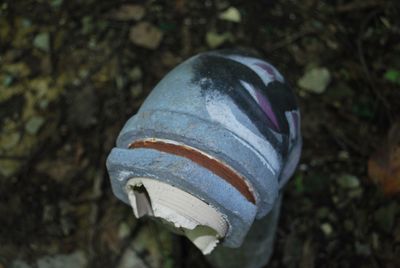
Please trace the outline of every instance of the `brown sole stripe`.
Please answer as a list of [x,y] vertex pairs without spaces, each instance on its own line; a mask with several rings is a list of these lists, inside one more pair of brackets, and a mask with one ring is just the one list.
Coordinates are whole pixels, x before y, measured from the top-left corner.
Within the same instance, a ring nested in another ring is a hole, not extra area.
[[209,170],[223,179],[234,187],[251,203],[255,204],[255,198],[248,185],[244,178],[232,169],[231,167],[220,161],[207,155],[201,151],[195,148],[173,142],[169,142],[165,140],[155,139],[147,139],[143,140],[139,140],[134,142],[129,145],[129,148],[133,149],[136,148],[149,148],[179,156],[187,158],[198,164],[203,167]]

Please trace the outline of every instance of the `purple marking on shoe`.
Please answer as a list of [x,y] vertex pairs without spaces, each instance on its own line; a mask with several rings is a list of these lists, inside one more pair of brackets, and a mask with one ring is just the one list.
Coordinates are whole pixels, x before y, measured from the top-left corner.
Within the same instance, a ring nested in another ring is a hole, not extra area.
[[264,96],[257,90],[255,90],[256,94],[257,100],[260,106],[264,112],[273,124],[274,130],[279,131],[279,125],[276,117],[274,112],[273,111],[270,103],[268,99]]
[[274,79],[272,80],[277,80],[275,72],[273,68],[273,67],[270,66],[264,63],[255,63],[253,64],[261,68],[265,71],[268,72],[266,73]]

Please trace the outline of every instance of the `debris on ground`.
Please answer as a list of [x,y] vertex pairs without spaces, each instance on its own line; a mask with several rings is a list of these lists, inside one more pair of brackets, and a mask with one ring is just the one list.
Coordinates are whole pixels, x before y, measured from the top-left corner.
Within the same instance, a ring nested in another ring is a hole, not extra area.
[[212,32],[207,32],[206,37],[206,41],[209,47],[214,49],[220,46],[225,43],[225,42],[230,41],[234,38],[232,36],[229,32],[221,33],[221,34],[214,32],[210,31]]
[[323,67],[319,67],[317,68],[313,68],[307,71],[298,81],[298,86],[305,90],[309,92],[320,94],[324,92],[326,89],[331,80],[331,75],[328,69]]
[[388,137],[375,153],[375,154],[371,156],[368,162],[368,173],[371,180],[375,183],[382,187],[383,191],[388,195],[395,194],[400,192],[400,123],[395,123],[392,127],[389,132]]
[[129,37],[132,42],[133,43],[139,46],[141,46],[150,49],[156,49],[159,45],[162,39],[163,35],[163,34],[158,28],[147,22],[141,22],[131,28],[130,30]]
[[228,9],[221,13],[220,12],[219,19],[223,20],[237,23],[241,22],[241,15],[238,9],[234,7],[229,7]]
[[137,21],[141,20],[145,15],[145,8],[141,5],[129,4],[125,4],[120,7],[116,10],[111,13],[111,17],[114,19],[124,21],[128,21],[132,20]]

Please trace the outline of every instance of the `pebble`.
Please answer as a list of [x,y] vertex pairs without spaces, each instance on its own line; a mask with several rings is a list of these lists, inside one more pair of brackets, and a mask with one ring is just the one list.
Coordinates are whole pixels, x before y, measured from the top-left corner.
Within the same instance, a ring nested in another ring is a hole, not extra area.
[[138,268],[149,268],[144,263],[137,255],[135,251],[130,248],[128,248],[124,253],[119,264],[118,264],[117,268],[129,268],[133,267]]
[[44,123],[45,121],[43,117],[37,116],[32,116],[28,121],[25,126],[26,131],[30,134],[33,135],[37,134],[37,133],[41,127]]
[[122,6],[112,14],[112,18],[122,21],[128,21],[132,20],[137,21],[141,20],[144,17],[145,13],[145,9],[143,6],[134,4],[126,4]]
[[46,52],[49,52],[50,48],[50,40],[49,33],[45,32],[41,33],[38,33],[40,34],[36,35],[33,41],[33,46],[37,48]]
[[216,48],[221,45],[227,41],[232,39],[232,35],[231,34],[227,32],[220,34],[219,34],[215,32],[208,32],[206,35],[206,41],[209,47],[212,48]]
[[220,12],[219,19],[228,21],[237,23],[241,22],[241,15],[237,8],[233,7],[229,7],[227,10],[221,13]]
[[359,179],[356,177],[352,175],[347,174],[339,177],[337,181],[339,186],[346,189],[354,189],[359,187],[360,185]]
[[314,93],[319,94],[323,93],[326,89],[331,80],[331,75],[328,69],[324,67],[318,67],[308,70],[298,81],[298,86],[302,88],[306,91]]
[[141,22],[133,26],[130,30],[129,37],[132,43],[136,44],[136,45],[150,49],[156,49],[160,44],[163,37],[163,34],[158,28],[151,24],[147,22]]
[[332,228],[331,224],[327,223],[325,223],[320,226],[321,228],[321,229],[326,236],[330,236],[333,232],[333,228]]

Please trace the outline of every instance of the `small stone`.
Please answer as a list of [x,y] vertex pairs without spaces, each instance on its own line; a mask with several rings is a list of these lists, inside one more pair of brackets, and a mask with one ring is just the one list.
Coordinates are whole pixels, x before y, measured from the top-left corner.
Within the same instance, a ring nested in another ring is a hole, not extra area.
[[131,70],[130,70],[128,75],[130,79],[130,80],[135,81],[137,81],[141,79],[142,75],[142,69],[141,71],[140,67],[135,67]]
[[371,255],[371,249],[369,245],[368,244],[364,244],[357,241],[356,240],[355,245],[356,252],[358,255],[367,256]]
[[171,67],[176,65],[180,62],[182,61],[182,57],[181,59],[180,56],[175,54],[168,51],[161,55],[161,63],[166,67],[171,68]]
[[139,83],[138,83],[134,85],[130,88],[131,95],[135,98],[139,97],[142,93],[143,92],[143,88],[141,84]]
[[11,75],[5,75],[4,79],[3,80],[3,84],[6,88],[7,87],[11,86],[14,80],[14,77]]
[[306,91],[319,94],[323,93],[326,89],[331,80],[331,75],[328,69],[324,67],[317,67],[319,68],[314,68],[306,72],[298,81],[298,85]]
[[344,161],[349,159],[349,153],[347,151],[343,151],[343,150],[339,152],[338,156],[339,160],[340,160]]
[[346,174],[347,175],[341,175],[343,176],[339,177],[337,181],[339,186],[346,189],[352,189],[359,188],[360,184],[359,179],[356,177],[355,176]]
[[[380,248],[380,244],[379,237],[377,233],[373,233],[372,236],[372,247],[374,250],[378,250]],[[395,243],[396,242],[400,241],[400,239],[398,240],[395,239]]]
[[128,21],[133,20],[138,21],[144,17],[145,13],[145,9],[144,7],[140,5],[130,4],[125,4],[118,9],[112,13],[111,17],[114,19],[124,21]]
[[33,135],[37,134],[37,133],[41,127],[44,123],[45,122],[44,118],[43,118],[39,116],[35,116],[31,118],[30,118],[26,124],[25,127],[26,131],[30,134]]
[[36,35],[33,41],[33,45],[37,48],[46,52],[49,52],[50,48],[50,40],[49,33],[45,32],[41,33],[38,33],[40,34]]
[[241,22],[241,15],[237,8],[233,7],[229,7],[227,10],[221,13],[220,12],[219,19],[228,21],[237,23]]
[[361,188],[353,188],[355,189],[351,189],[348,193],[348,197],[358,199],[356,198],[361,198],[363,194],[363,189]]
[[155,49],[159,46],[163,36],[163,34],[158,28],[147,22],[141,22],[133,26],[130,30],[129,37],[131,41],[132,42],[137,45],[140,46],[150,49]]
[[121,260],[118,265],[117,268],[129,268],[133,267],[138,268],[149,268],[145,264],[136,253],[133,249],[129,248],[127,248],[122,257]]
[[62,5],[63,1],[64,0],[51,0],[50,3],[50,4],[53,8],[57,9]]
[[227,32],[220,34],[219,34],[215,32],[208,32],[206,35],[206,41],[209,47],[212,48],[216,48],[221,45],[227,41],[232,39],[232,35],[231,34]]
[[129,235],[131,231],[131,230],[127,223],[126,222],[122,222],[119,226],[118,231],[118,236],[121,240],[127,238]]
[[44,110],[48,107],[49,103],[49,100],[47,99],[42,99],[38,101],[38,106],[39,104],[40,109]]
[[327,223],[325,223],[320,226],[320,227],[323,232],[326,236],[330,236],[333,232],[333,228],[332,228],[331,224]]
[[6,134],[2,134],[3,136],[1,140],[0,138],[0,148],[7,150],[8,150],[16,146],[20,140],[21,136],[19,132],[11,132],[13,133]]

